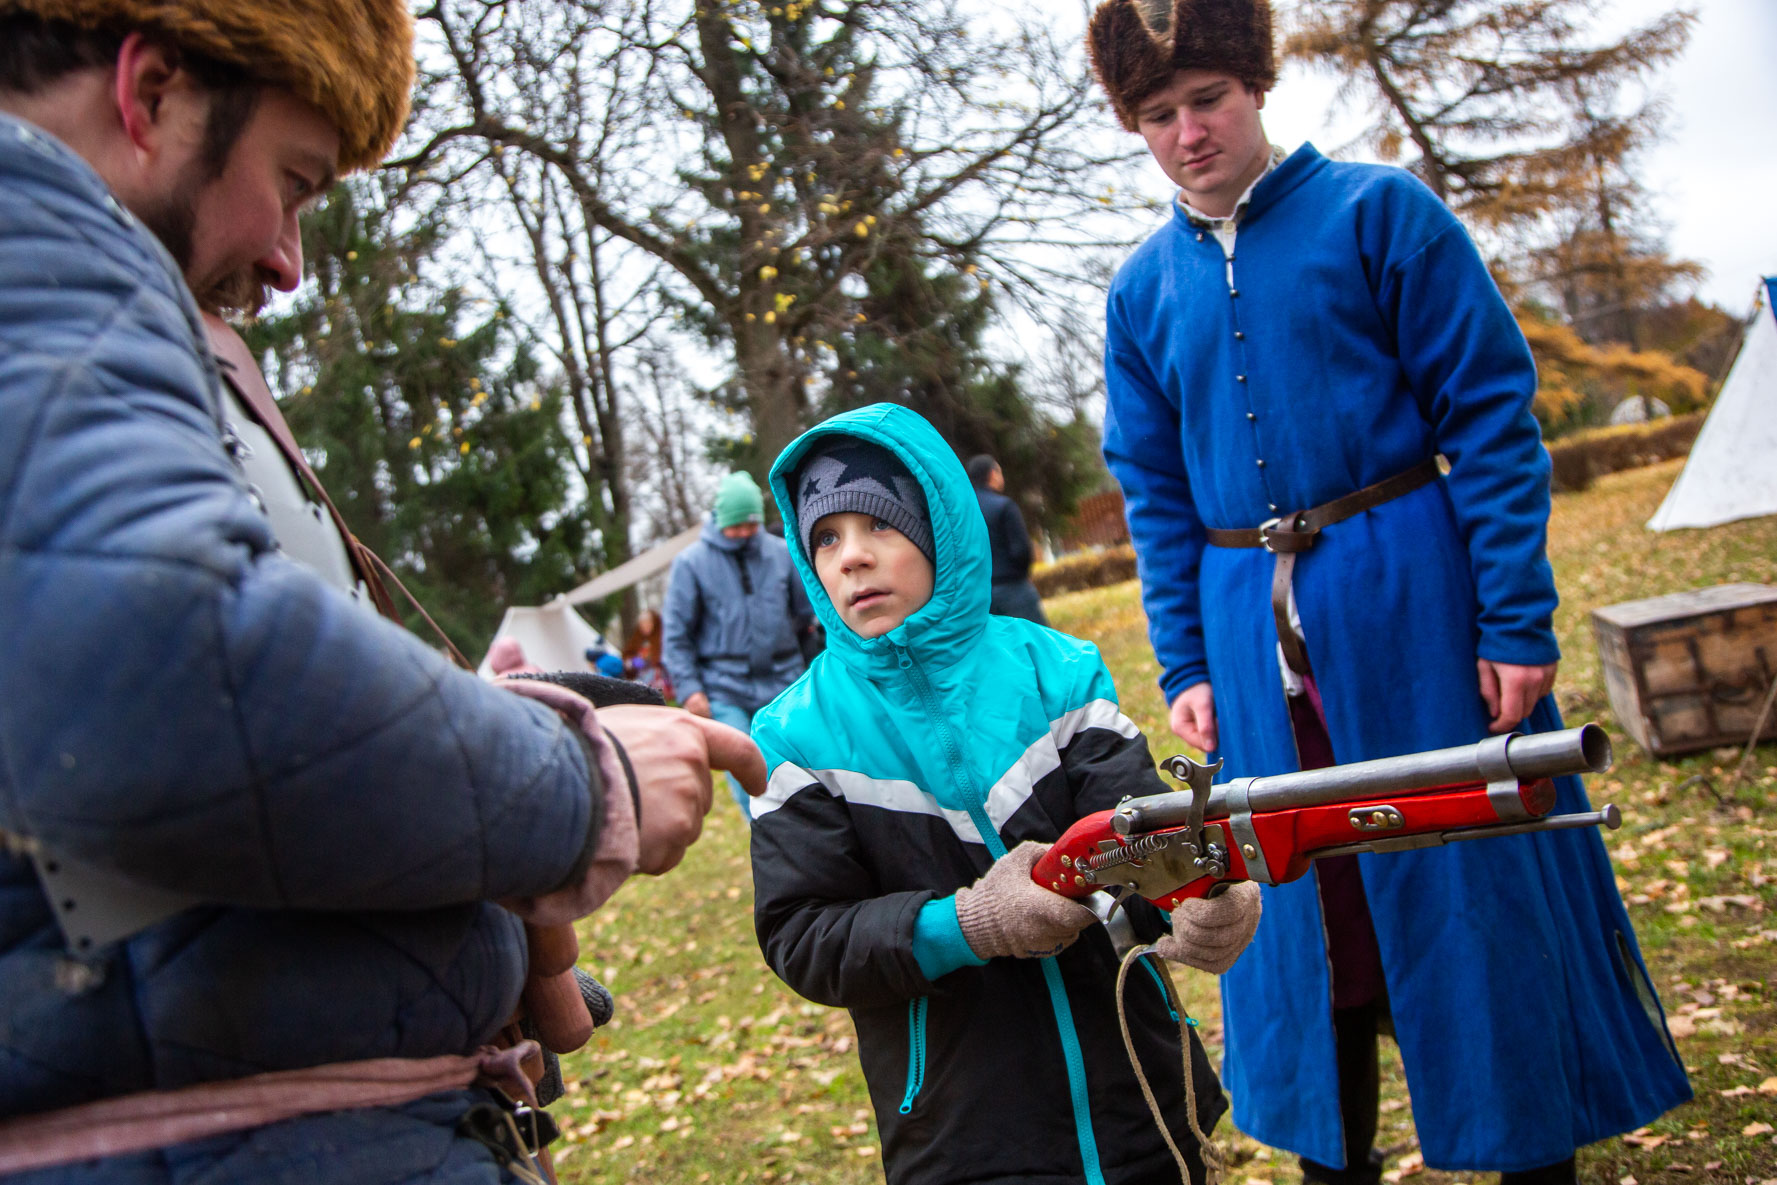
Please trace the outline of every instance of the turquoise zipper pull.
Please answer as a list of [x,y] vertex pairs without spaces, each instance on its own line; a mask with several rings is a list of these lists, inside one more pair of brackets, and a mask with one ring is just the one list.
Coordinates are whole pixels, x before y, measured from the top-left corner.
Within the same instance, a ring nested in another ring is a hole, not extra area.
[[899,1107],[899,1113],[905,1115],[911,1112],[915,1100],[923,1087],[926,1057],[926,1022],[929,1004],[928,997],[920,997],[909,1002],[909,1064],[904,1098]]

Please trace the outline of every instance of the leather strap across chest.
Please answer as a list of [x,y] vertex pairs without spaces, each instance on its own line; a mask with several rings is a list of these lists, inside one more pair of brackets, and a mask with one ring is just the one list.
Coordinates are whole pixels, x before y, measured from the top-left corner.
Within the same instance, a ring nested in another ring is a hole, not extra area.
[[1289,597],[1295,556],[1313,547],[1320,530],[1402,496],[1436,480],[1440,473],[1436,458],[1429,458],[1407,470],[1322,505],[1273,518],[1255,528],[1237,529],[1206,528],[1206,539],[1210,545],[1228,548],[1263,548],[1276,556],[1271,599],[1279,642],[1289,667],[1299,675],[1308,675],[1311,670],[1305,646],[1289,623]]
[[206,313],[203,320],[221,377],[263,429],[273,438],[286,462],[297,473],[316,500],[325,507],[345,543],[354,572],[365,585],[379,614],[406,629],[402,614],[390,590],[397,589],[427,625],[456,664],[467,671],[476,669],[383,560],[351,531],[298,445],[249,349],[233,328],[216,316]]

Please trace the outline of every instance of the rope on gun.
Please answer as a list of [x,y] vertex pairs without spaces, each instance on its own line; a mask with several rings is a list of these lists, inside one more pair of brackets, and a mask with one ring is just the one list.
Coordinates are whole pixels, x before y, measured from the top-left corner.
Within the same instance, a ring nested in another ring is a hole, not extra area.
[[[1183,1066],[1186,1115],[1189,1128],[1197,1142],[1205,1173],[1204,1185],[1218,1185],[1228,1165],[1223,1152],[1201,1128],[1198,1122],[1187,1012],[1164,959],[1156,960],[1169,1005],[1178,1019]],[[1137,960],[1154,950],[1153,945],[1133,947],[1122,960],[1116,982],[1116,997],[1119,1026],[1129,1060],[1150,1112],[1178,1167],[1183,1185],[1192,1185],[1187,1161],[1173,1138],[1136,1051],[1129,1025],[1124,990],[1128,972]]]

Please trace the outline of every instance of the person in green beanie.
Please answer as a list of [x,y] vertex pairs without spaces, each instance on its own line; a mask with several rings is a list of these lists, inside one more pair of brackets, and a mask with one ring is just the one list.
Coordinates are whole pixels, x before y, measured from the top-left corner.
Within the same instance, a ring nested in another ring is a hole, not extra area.
[[[722,479],[700,539],[673,560],[665,604],[662,661],[685,709],[743,730],[750,730],[752,716],[799,677],[805,665],[799,639],[813,623],[813,612],[783,540],[762,530],[764,501],[760,487],[749,473],[735,470]],[[731,789],[743,815],[748,815],[747,796],[731,779]]]

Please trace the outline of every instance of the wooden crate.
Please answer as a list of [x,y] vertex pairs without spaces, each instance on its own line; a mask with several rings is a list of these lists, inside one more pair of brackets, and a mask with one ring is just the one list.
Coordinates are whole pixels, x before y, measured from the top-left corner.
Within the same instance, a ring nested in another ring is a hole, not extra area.
[[[1665,756],[1716,746],[1742,745],[1749,739],[1777,669],[1777,587],[1743,582],[1614,605],[1593,612],[1593,623],[1612,710],[1626,731],[1651,754]],[[1764,739],[1777,738],[1777,711],[1762,730]]]

